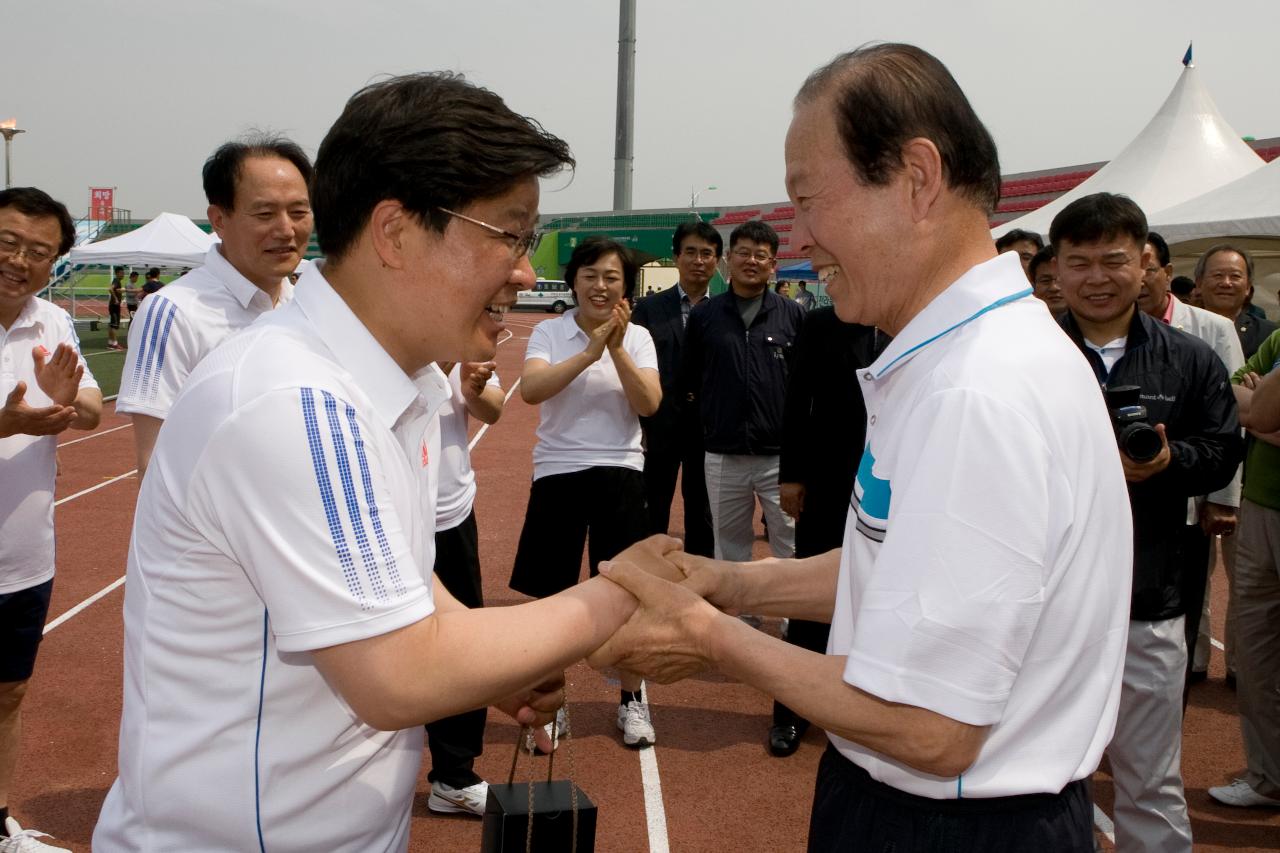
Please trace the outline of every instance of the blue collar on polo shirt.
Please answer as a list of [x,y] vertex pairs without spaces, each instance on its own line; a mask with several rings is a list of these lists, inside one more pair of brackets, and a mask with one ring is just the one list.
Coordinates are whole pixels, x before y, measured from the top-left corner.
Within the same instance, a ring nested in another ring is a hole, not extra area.
[[1019,300],[1033,297],[1017,253],[1008,252],[973,267],[950,285],[911,320],[869,368],[875,379],[880,379],[924,348],[986,313]]
[[[221,252],[221,243],[217,242],[210,247],[205,257],[205,265],[216,278],[221,281],[242,307],[247,309],[254,296],[262,291],[234,267]],[[293,286],[286,278],[282,283],[282,302],[286,301]]]
[[437,391],[436,386],[443,384],[442,400],[448,398],[448,382],[440,379],[440,371],[424,368],[411,380],[374,338],[323,276],[321,264],[315,263],[305,270],[296,287],[294,304],[301,309],[338,363],[354,377],[359,387],[374,404],[378,415],[390,430],[405,412],[425,392]]

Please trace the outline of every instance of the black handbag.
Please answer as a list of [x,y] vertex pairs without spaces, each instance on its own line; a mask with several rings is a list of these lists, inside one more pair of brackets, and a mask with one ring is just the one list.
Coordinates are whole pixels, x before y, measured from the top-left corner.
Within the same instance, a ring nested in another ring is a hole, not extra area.
[[[597,808],[586,794],[573,782],[573,760],[568,728],[561,740],[569,762],[569,780],[552,780],[556,749],[549,755],[547,781],[513,782],[522,744],[528,743],[531,756],[533,749],[528,727],[521,727],[508,779],[505,784],[490,784],[484,816],[481,847],[483,853],[594,853]],[[557,733],[553,722],[553,743]]]

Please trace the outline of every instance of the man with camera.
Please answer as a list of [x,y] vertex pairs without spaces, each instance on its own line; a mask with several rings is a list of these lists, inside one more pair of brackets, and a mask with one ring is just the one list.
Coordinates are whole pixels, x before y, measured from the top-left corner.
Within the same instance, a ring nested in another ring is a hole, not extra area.
[[1136,306],[1149,258],[1146,216],[1130,198],[1099,192],[1079,199],[1061,211],[1050,226],[1050,240],[1057,254],[1060,284],[1069,309],[1061,324],[1089,361],[1104,391],[1114,423],[1132,508],[1134,537],[1134,568],[1128,642],[1117,725],[1108,752],[1115,784],[1116,849],[1191,850],[1191,833],[1180,772],[1182,697],[1187,650],[1184,628],[1186,611],[1180,575],[1185,565],[1187,498],[1217,491],[1231,481],[1243,452],[1237,409],[1225,367],[1208,344],[1143,314]]

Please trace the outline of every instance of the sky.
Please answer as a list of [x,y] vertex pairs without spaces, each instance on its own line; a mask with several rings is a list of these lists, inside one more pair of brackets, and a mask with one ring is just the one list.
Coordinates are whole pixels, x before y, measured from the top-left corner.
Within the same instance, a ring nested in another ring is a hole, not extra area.
[[[575,172],[543,182],[542,212],[598,211],[612,208],[618,25],[618,3],[582,0],[440,2],[387,0],[4,0],[5,72],[0,78],[0,119],[15,117],[26,132],[12,142],[13,183],[40,186],[83,216],[90,186],[115,186],[117,206],[145,218],[166,210],[204,218],[200,165],[217,144],[251,129],[270,129],[290,135],[312,155],[349,96],[362,86],[391,74],[443,69],[461,72],[570,143],[578,164]],[[1275,50],[1280,4],[1272,0],[1035,3],[986,0],[844,0],[637,0],[634,208],[680,207],[697,192],[700,207],[784,201],[782,149],[793,97],[806,75],[841,52],[871,40],[908,41],[935,53],[950,69],[997,141],[1004,173],[1109,160],[1147,123],[1177,81],[1186,44],[1194,38],[1196,67],[1226,120],[1243,136],[1280,137],[1280,51]]]

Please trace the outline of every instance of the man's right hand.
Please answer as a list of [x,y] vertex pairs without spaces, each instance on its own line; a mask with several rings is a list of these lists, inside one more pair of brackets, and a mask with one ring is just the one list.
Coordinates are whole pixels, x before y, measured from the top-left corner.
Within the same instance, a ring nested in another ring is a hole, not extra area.
[[682,554],[683,544],[679,539],[661,534],[655,534],[637,542],[615,556],[613,560],[629,563],[647,572],[672,582],[679,583],[685,579],[685,575],[672,560],[673,556]]
[[69,428],[76,417],[76,410],[74,406],[55,405],[41,408],[34,408],[25,402],[26,383],[19,381],[6,399],[3,409],[0,409],[0,438],[21,434],[40,436],[58,434]]
[[684,580],[682,585],[696,593],[721,611],[733,615],[740,613],[743,606],[740,585],[742,571],[740,564],[704,557],[683,552],[671,554],[670,560],[681,570]]
[[806,491],[804,485],[800,483],[785,483],[780,483],[780,506],[784,513],[793,519],[798,519],[803,510]]

